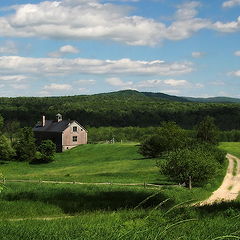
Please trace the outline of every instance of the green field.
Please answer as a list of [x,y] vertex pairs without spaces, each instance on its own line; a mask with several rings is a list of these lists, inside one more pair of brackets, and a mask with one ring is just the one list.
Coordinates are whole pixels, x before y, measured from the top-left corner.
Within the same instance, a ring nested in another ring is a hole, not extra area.
[[226,151],[231,154],[235,155],[236,157],[240,158],[240,142],[222,142],[224,143],[220,143],[220,148]]
[[[207,198],[211,193],[215,189],[220,185],[226,170],[226,165],[219,176],[202,188],[195,188],[191,190],[181,187],[166,186],[161,188],[145,188],[141,186],[90,185],[67,184],[23,183],[6,183],[4,190],[0,195],[0,239],[9,240],[71,240],[87,240],[124,239],[143,240],[147,239],[151,240],[160,239],[169,240],[182,239],[187,240],[240,239],[240,201],[205,207],[196,207],[190,206],[191,202]],[[155,160],[143,159],[137,152],[137,144],[131,143],[127,144],[101,144],[81,146],[66,152],[56,155],[56,160],[49,164],[31,165],[27,163],[1,162],[1,170],[7,179],[32,179],[91,182],[135,183],[171,183],[166,177],[160,175]],[[237,148],[237,144],[228,145],[223,143],[220,148]],[[221,236],[230,236],[232,237],[217,238]]]

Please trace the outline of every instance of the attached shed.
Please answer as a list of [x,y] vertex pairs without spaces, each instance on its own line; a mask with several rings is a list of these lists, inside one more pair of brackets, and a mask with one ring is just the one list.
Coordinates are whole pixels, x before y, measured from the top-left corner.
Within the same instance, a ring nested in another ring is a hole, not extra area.
[[57,148],[57,152],[61,152],[79,145],[83,144],[87,144],[87,130],[76,121],[74,120],[63,120],[61,114],[57,114],[56,116],[56,120],[46,120],[45,116],[42,117],[42,121],[38,122],[33,129],[34,134],[36,139],[36,142],[39,146],[43,140],[51,140],[55,143]]

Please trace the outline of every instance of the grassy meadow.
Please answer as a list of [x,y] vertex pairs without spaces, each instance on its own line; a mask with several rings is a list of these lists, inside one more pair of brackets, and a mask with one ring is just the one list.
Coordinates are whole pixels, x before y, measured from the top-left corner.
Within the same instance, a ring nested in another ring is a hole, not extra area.
[[26,162],[18,163],[20,162],[1,162],[1,171],[6,179],[33,179],[67,181],[92,182],[135,183],[173,183],[164,176],[160,176],[158,168],[156,166],[156,159],[143,159],[141,155],[136,152],[138,148],[135,143],[130,143],[122,144],[118,143],[116,144],[95,144],[83,145],[62,153],[57,153],[54,162],[47,164],[29,164]]
[[[234,202],[202,207],[190,206],[192,202],[206,198],[220,185],[226,171],[227,163],[218,176],[202,188],[195,188],[191,190],[181,187],[166,186],[159,188],[146,188],[139,186],[91,185],[65,184],[25,183],[6,183],[3,191],[0,195],[0,239],[9,240],[79,240],[109,240],[115,239],[152,240],[158,239],[169,240],[174,240],[178,239],[191,240],[240,239],[240,199]],[[56,161],[49,164],[31,165],[27,163],[1,162],[0,168],[7,179],[33,179],[88,182],[138,183],[172,183],[166,177],[160,175],[156,166],[156,160],[150,159],[143,159],[137,152],[137,146],[133,143],[127,144],[101,144],[81,146],[61,154],[56,154]],[[222,143],[220,147],[234,154],[240,144],[234,144]]]

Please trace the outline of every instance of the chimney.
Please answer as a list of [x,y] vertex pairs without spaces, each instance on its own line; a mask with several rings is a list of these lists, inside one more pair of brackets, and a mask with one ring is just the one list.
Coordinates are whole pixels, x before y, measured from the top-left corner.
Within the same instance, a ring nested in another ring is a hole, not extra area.
[[62,115],[58,113],[56,116],[57,122],[61,122],[62,120]]
[[42,126],[44,127],[46,123],[46,118],[43,114],[42,119]]

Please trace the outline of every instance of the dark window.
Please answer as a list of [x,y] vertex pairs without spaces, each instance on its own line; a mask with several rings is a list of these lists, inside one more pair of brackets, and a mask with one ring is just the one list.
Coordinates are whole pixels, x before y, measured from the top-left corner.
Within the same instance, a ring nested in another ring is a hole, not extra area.
[[73,128],[73,132],[77,132],[77,127],[75,125]]
[[73,138],[73,142],[77,142],[77,136],[73,136],[72,140]]

